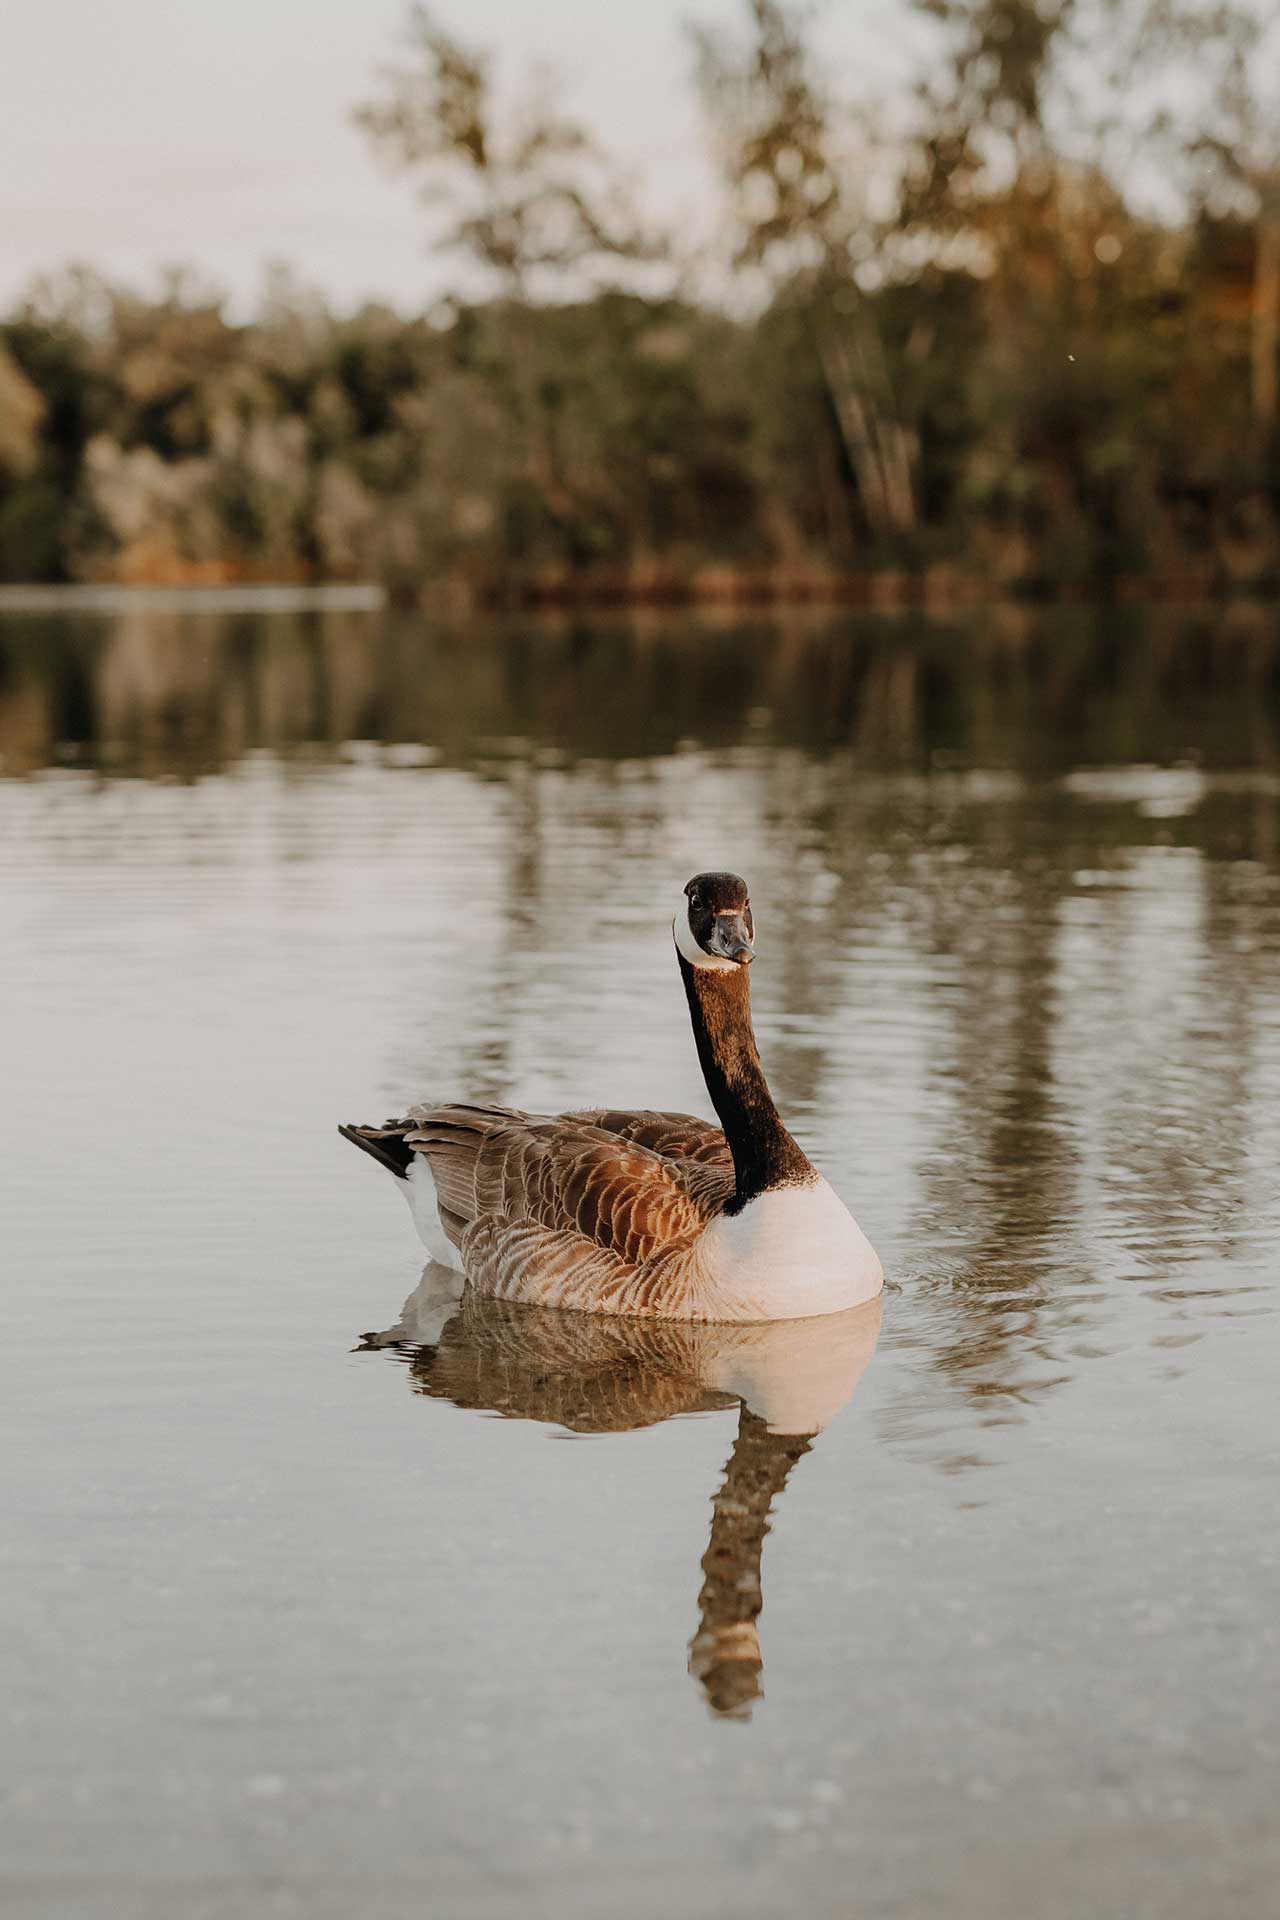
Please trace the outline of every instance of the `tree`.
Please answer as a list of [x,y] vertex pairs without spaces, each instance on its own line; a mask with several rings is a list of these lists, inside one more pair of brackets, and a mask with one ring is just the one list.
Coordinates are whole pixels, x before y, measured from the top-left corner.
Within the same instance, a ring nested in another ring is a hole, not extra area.
[[814,82],[798,11],[783,0],[747,0],[752,39],[745,47],[708,28],[694,28],[698,84],[717,137],[721,169],[731,198],[736,234],[734,266],[762,269],[775,288],[803,299],[811,313],[815,343],[833,411],[855,476],[866,520],[874,534],[906,533],[915,527],[914,437],[899,415],[876,321],[857,279],[857,245],[871,230],[839,158],[829,105]]
[[494,277],[509,296],[524,300],[537,276],[575,274],[605,261],[652,259],[661,252],[660,242],[643,230],[586,131],[557,112],[545,89],[526,100],[508,130],[496,126],[490,58],[452,37],[425,5],[415,4],[408,15],[408,60],[385,69],[380,97],[357,108],[354,120],[393,167],[418,178],[425,203],[452,211],[440,243],[467,253]]
[[1264,38],[1276,39],[1274,16],[1271,36],[1265,36],[1258,16],[1231,6],[1217,10],[1223,15],[1221,40],[1227,67],[1214,97],[1214,120],[1187,148],[1189,160],[1201,167],[1204,186],[1211,195],[1215,189],[1252,217],[1255,237],[1250,322],[1251,405],[1258,452],[1268,446],[1278,421],[1277,361],[1280,354],[1280,133],[1276,132],[1280,102],[1264,100],[1259,86]]

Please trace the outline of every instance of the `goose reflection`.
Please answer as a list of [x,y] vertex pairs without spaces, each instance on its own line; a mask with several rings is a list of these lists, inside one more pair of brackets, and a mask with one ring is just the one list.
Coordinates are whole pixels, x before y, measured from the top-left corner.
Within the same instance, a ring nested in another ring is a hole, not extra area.
[[457,1275],[430,1263],[393,1328],[363,1336],[364,1349],[392,1349],[407,1361],[413,1391],[466,1408],[561,1426],[575,1433],[621,1432],[652,1426],[677,1415],[738,1408],[738,1427],[721,1486],[713,1497],[710,1539],[703,1559],[698,1624],[689,1647],[689,1667],[715,1716],[746,1719],[763,1691],[763,1661],[756,1623],[762,1608],[761,1556],[773,1506],[798,1461],[850,1398],[874,1351],[882,1318],[880,1297],[842,1313],[797,1321],[719,1325],[573,1313],[494,1300],[459,1287]]

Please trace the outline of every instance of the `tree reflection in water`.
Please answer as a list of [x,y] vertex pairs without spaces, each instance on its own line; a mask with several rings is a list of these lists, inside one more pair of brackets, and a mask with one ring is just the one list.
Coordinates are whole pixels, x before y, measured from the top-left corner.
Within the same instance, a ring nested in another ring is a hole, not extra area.
[[682,1414],[739,1408],[737,1433],[714,1506],[688,1666],[716,1716],[746,1718],[763,1690],[763,1660],[756,1623],[762,1608],[761,1556],[774,1502],[813,1440],[846,1404],[874,1353],[881,1317],[880,1299],[845,1313],[806,1320],[746,1325],[712,1325],[626,1319],[521,1306],[478,1296],[444,1269],[429,1264],[394,1327],[362,1337],[364,1350],[392,1349],[407,1361],[414,1391],[465,1408],[563,1427],[578,1434],[616,1433],[648,1427]]
[[564,760],[635,760],[673,753],[683,742],[855,753],[860,768],[933,770],[958,765],[1020,769],[1034,775],[1075,765],[1177,763],[1191,747],[1204,766],[1274,766],[1274,745],[1268,720],[1280,681],[1280,625],[1273,607],[1244,603],[1217,610],[996,607],[962,619],[803,612],[774,617],[659,615],[489,619],[453,623],[402,613],[161,611],[145,601],[118,615],[71,611],[0,616],[0,772],[27,772],[68,758],[112,771],[197,777],[264,748],[314,761],[354,741],[429,744],[434,763],[468,766],[547,751]]

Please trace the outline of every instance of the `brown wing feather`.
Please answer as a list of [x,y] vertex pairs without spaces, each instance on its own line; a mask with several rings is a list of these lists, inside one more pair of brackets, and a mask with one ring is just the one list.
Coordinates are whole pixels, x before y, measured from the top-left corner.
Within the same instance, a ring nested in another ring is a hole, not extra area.
[[646,1259],[657,1247],[683,1243],[700,1233],[715,1207],[707,1204],[719,1183],[688,1177],[680,1163],[570,1116],[554,1119],[507,1110],[451,1106],[416,1110],[406,1144],[428,1155],[442,1209],[469,1222],[482,1219],[509,1224],[525,1222],[556,1232],[573,1232],[631,1265]]
[[728,1168],[732,1165],[731,1153],[723,1131],[717,1124],[688,1114],[653,1110],[610,1110],[603,1109],[569,1113],[565,1119],[594,1127],[669,1158]]
[[[686,1284],[685,1255],[733,1192],[733,1166],[717,1130],[686,1115],[603,1113],[618,1126],[600,1127],[584,1114],[550,1118],[505,1108],[455,1105],[414,1109],[404,1144],[426,1155],[433,1171],[444,1229],[459,1248],[467,1276],[480,1291],[498,1298],[616,1313],[667,1312]],[[625,1126],[649,1140],[671,1140],[695,1151],[672,1159],[623,1134]]]

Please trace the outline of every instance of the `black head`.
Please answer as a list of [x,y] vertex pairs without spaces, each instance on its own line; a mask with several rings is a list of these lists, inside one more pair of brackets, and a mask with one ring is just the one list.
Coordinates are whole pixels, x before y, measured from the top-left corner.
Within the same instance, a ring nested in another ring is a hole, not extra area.
[[677,942],[686,959],[695,965],[746,966],[754,957],[754,926],[746,883],[739,875],[726,872],[708,872],[696,875],[685,886],[687,935],[677,919]]

